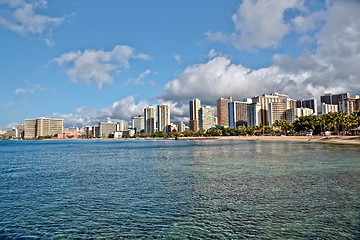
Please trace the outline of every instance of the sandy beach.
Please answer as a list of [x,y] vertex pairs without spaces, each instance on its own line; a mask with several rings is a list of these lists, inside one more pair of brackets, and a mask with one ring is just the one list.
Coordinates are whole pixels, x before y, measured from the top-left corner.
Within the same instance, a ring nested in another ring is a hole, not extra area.
[[271,141],[284,141],[313,142],[330,143],[339,144],[351,144],[360,145],[360,136],[339,136],[333,135],[335,136],[315,136],[311,137],[305,136],[231,136],[209,137],[178,137],[177,140],[198,140],[221,139],[229,139],[248,140]]

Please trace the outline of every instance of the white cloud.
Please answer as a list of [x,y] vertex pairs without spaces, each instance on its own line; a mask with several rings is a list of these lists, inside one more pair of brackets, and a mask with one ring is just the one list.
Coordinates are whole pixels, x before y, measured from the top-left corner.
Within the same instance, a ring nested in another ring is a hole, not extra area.
[[129,46],[123,45],[117,45],[110,51],[86,49],[83,52],[79,51],[71,51],[63,54],[57,58],[52,60],[60,66],[64,66],[66,68],[65,72],[73,82],[89,84],[95,82],[100,90],[104,84],[109,84],[113,82],[113,74],[120,73],[121,71],[130,67],[130,59],[138,59],[147,60],[151,59],[148,55],[135,53],[135,49]]
[[226,42],[231,41],[235,47],[239,49],[264,48],[268,48],[277,47],[284,36],[290,32],[290,24],[284,22],[284,14],[286,10],[295,8],[300,9],[304,9],[301,0],[290,0],[286,1],[280,0],[244,0],[239,7],[237,12],[232,17],[235,26],[235,30],[232,34],[228,35],[221,32],[217,32],[213,33],[209,32],[205,33],[210,41],[221,41]]
[[16,122],[11,122],[13,123],[9,123],[9,124],[5,126],[5,129],[11,129],[16,127],[16,124],[19,124]]
[[182,61],[181,56],[178,54],[174,54],[174,59],[179,63]]
[[[241,65],[232,64],[228,58],[224,57],[216,57],[203,64],[192,65],[188,67],[176,78],[165,85],[162,95],[158,97],[165,100],[180,101],[188,101],[194,98],[200,98],[204,104],[215,105],[216,98],[232,96],[236,99],[243,99],[243,98],[276,91],[283,92],[294,92],[306,78],[306,74],[299,74],[297,75],[286,73],[279,68],[274,66],[257,70],[252,70]],[[297,90],[298,93],[304,94]]]
[[43,87],[39,84],[28,84],[28,87],[22,88],[18,88],[14,90],[14,92],[15,94],[28,93],[34,94],[35,92],[42,91],[46,90],[47,89]]
[[16,103],[13,101],[9,101],[1,105],[0,106],[2,108],[6,108],[11,107]]
[[1,0],[0,5],[5,5],[7,9],[3,10],[3,16],[0,16],[0,25],[10,30],[22,35],[33,34],[42,35],[45,31],[47,36],[44,40],[48,45],[54,44],[51,39],[51,31],[55,28],[62,24],[68,16],[56,17],[52,17],[37,13],[38,7],[43,9],[47,7],[47,1],[43,0],[25,1],[27,0]]
[[76,126],[97,125],[99,122],[108,120],[117,121],[121,120],[130,121],[132,117],[143,114],[143,109],[148,106],[148,102],[144,100],[136,104],[134,96],[130,96],[118,101],[113,103],[110,107],[103,109],[99,110],[92,108],[81,107],[76,109],[73,113],[68,114],[56,113],[53,114],[52,117],[64,119],[64,125],[69,126]]
[[298,41],[299,44],[301,44],[314,43],[315,41],[316,40],[308,35],[304,35],[300,37]]
[[326,15],[325,23],[323,27],[315,36],[319,46],[314,54],[303,54],[299,59],[292,59],[288,56],[278,55],[274,56],[274,64],[287,72],[291,72],[295,74],[307,73],[310,78],[306,81],[319,89],[335,92],[349,91],[350,92],[360,92],[360,70],[358,64],[360,61],[360,23],[358,20],[358,14],[360,11],[360,1],[335,1],[331,7],[327,10]]
[[320,11],[318,12],[314,12],[304,16],[296,16],[296,17],[292,19],[292,23],[295,30],[300,33],[305,33],[316,29],[317,28],[322,24],[326,17],[326,12],[324,11]]

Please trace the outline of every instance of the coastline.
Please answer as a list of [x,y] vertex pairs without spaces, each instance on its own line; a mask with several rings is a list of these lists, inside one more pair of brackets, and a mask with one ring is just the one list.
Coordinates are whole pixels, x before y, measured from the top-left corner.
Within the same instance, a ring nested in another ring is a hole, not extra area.
[[360,145],[360,136],[340,136],[334,135],[332,136],[315,136],[311,137],[307,136],[229,136],[207,137],[178,137],[177,140],[206,140],[215,139],[222,140],[226,139],[243,140],[248,140],[271,141],[282,141],[305,142],[313,142],[328,143],[354,145]]
[[[271,141],[281,141],[304,142],[312,142],[327,143],[349,145],[360,145],[360,135],[352,136],[342,136],[338,135],[324,136],[315,136],[311,137],[307,136],[288,136],[282,135],[280,136],[225,136],[191,137],[187,137],[165,138],[127,138],[134,140],[186,140],[190,141],[207,140],[234,140]],[[73,138],[69,139],[60,139],[55,138],[51,139],[29,140],[13,139],[9,141],[51,141],[74,140],[99,140],[103,141],[116,140],[122,141],[126,140],[125,138],[117,139],[102,138],[90,139]]]

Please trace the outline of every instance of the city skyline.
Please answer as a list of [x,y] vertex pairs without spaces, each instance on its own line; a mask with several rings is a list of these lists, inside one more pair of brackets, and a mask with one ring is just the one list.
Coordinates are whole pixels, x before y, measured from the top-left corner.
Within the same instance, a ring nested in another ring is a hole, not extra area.
[[183,1],[179,3],[157,3],[124,1],[120,2],[76,1],[67,3],[40,1],[0,1],[0,31],[2,38],[1,52],[2,76],[2,93],[0,97],[0,129],[6,129],[23,122],[25,118],[34,119],[40,117],[61,118],[67,126],[85,126],[109,120],[124,120],[129,122],[133,116],[142,115],[145,107],[165,103],[170,103],[172,122],[189,122],[189,100],[199,98],[203,105],[216,106],[216,99],[232,96],[235,101],[265,93],[278,92],[288,94],[299,99],[317,99],[326,93],[350,92],[351,96],[360,92],[359,48],[360,22],[357,17],[360,7],[360,1],[248,1]]

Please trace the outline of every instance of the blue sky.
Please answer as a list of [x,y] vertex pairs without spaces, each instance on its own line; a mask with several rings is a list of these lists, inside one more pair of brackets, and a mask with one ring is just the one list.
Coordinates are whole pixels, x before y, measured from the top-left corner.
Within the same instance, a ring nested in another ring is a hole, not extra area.
[[0,62],[1,66],[0,129],[12,127],[16,123],[23,123],[25,118],[50,117],[64,118],[65,126],[84,126],[106,120],[128,120],[141,113],[144,107],[163,102],[171,102],[171,113],[173,121],[186,121],[188,117],[188,101],[193,98],[200,98],[204,104],[216,105],[216,98],[232,96],[237,100],[265,93],[278,92],[289,94],[293,99],[317,97],[326,92],[348,92],[360,94],[360,71],[358,65],[360,61],[360,21],[357,16],[360,9],[360,1],[280,0],[226,0],[171,1],[125,0],[91,1],[0,0]]

